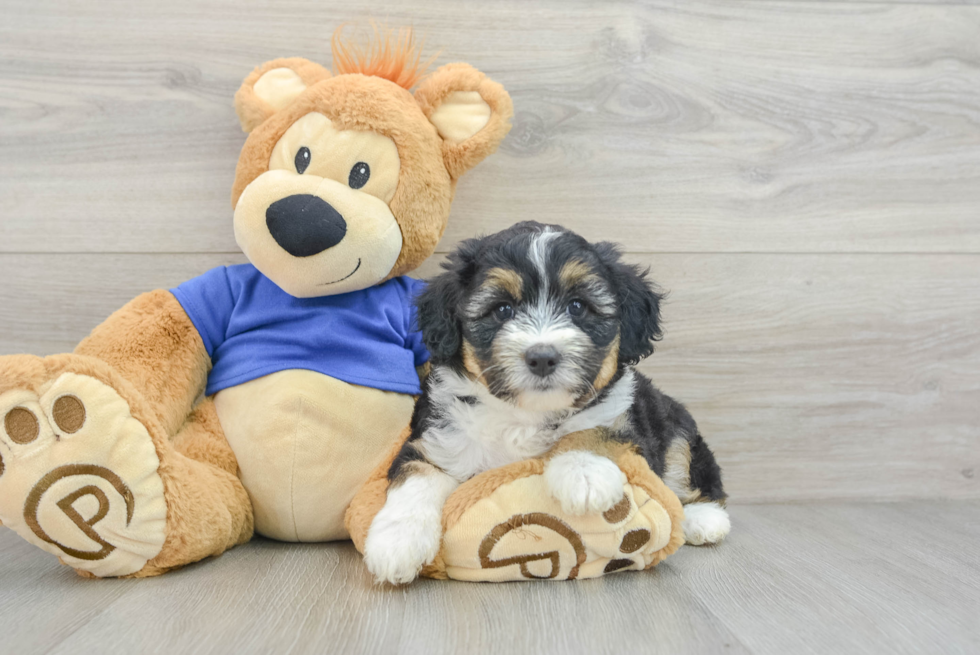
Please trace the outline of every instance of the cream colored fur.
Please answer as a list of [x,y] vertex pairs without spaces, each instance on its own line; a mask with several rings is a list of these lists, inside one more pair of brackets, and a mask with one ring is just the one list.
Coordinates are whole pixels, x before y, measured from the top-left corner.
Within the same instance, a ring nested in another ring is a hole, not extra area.
[[[128,405],[113,388],[93,378],[73,373],[64,373],[35,392],[17,388],[0,395],[0,418],[16,407],[32,412],[39,425],[38,436],[30,443],[18,444],[0,427],[0,452],[5,453],[6,471],[0,478],[0,512],[5,524],[29,542],[62,558],[69,565],[97,576],[121,576],[136,573],[160,552],[165,541],[167,511],[163,485],[158,471],[160,463],[146,428],[132,416]],[[63,396],[79,400],[85,416],[79,429],[70,433],[59,427],[53,409]],[[80,521],[90,524],[88,534],[75,522]],[[104,557],[92,558],[105,549],[112,548]],[[37,471],[49,472],[40,482]]]
[[260,76],[253,86],[253,90],[256,96],[263,100],[276,110],[280,110],[306,90],[307,86],[297,72],[287,67],[279,67],[267,71]]
[[287,370],[260,378],[218,393],[214,402],[227,438],[237,457],[241,478],[253,505],[256,533],[279,540],[309,542],[345,539],[344,512],[358,488],[383,458],[410,419],[414,403],[412,397],[351,384],[308,370]]
[[430,116],[430,120],[436,127],[440,135],[447,141],[455,144],[464,142],[478,133],[486,126],[492,116],[492,109],[477,91],[454,91],[448,95]]

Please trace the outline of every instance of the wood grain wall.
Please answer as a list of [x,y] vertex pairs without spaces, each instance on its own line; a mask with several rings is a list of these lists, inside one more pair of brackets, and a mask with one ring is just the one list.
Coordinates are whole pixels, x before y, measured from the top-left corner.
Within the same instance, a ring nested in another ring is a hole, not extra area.
[[[243,261],[232,236],[229,197],[237,154],[244,140],[230,103],[237,86],[254,65],[277,56],[300,55],[329,64],[329,35],[336,24],[373,17],[419,28],[441,61],[468,60],[508,87],[516,103],[515,127],[500,152],[462,180],[441,254],[459,240],[527,219],[561,223],[591,238],[616,240],[669,291],[666,339],[642,368],[666,391],[688,403],[719,456],[733,497],[742,500],[980,498],[980,5],[936,2],[706,1],[617,2],[596,0],[394,1],[369,6],[333,0],[179,0],[165,2],[2,0],[0,28],[0,354],[65,352],[121,303],[142,291],[176,284],[213,266]],[[419,271],[435,272],[437,256]]]

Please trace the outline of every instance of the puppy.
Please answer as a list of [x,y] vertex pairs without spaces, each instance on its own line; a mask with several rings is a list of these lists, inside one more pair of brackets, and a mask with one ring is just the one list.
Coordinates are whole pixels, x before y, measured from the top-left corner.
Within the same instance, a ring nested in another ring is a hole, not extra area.
[[638,452],[685,504],[684,534],[689,544],[720,542],[730,531],[720,470],[689,412],[682,405],[659,391],[632,366],[653,352],[653,343],[661,337],[659,311],[661,297],[637,268],[621,262],[617,247],[608,243],[593,244],[561,227],[525,221],[493,236],[464,241],[417,300],[418,322],[431,355],[431,370],[415,408],[410,436],[391,466],[386,503],[373,521],[365,543],[365,562],[377,580],[399,584],[414,580],[423,565],[433,562],[441,544],[443,504],[457,485],[484,471],[528,458],[547,456],[545,478],[551,493],[569,515],[606,511],[622,499],[625,477],[613,460],[625,448]]

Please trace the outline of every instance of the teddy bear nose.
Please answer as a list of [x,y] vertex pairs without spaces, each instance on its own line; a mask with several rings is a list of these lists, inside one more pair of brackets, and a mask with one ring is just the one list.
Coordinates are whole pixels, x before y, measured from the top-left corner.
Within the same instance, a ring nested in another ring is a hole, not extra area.
[[319,197],[308,194],[298,194],[283,198],[272,203],[266,211],[266,222],[271,235],[284,250],[295,257],[307,257],[315,255],[340,243],[346,235],[347,225],[342,216],[328,203]]

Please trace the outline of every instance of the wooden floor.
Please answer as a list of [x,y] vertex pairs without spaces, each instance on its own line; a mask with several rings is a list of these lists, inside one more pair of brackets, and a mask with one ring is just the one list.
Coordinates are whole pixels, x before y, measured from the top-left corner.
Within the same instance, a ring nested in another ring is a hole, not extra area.
[[37,653],[427,653],[573,654],[582,653],[767,653],[778,655],[801,653],[980,653],[980,502],[921,502],[734,506],[732,537],[719,547],[685,547],[653,571],[622,573],[592,581],[489,584],[425,581],[400,589],[375,587],[351,544],[287,545],[260,539],[218,558],[157,579],[125,581],[83,579],[7,531],[0,532],[0,652],[22,655]]

